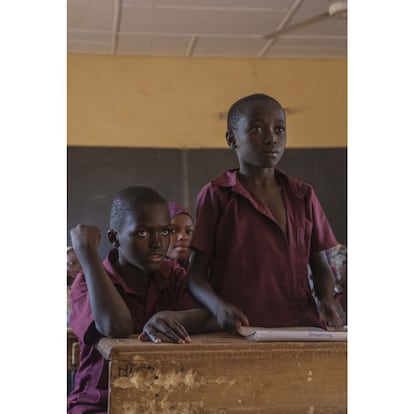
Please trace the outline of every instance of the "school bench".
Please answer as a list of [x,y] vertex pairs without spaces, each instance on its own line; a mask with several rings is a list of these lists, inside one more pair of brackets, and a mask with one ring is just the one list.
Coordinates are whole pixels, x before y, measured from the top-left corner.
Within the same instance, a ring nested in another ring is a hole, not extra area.
[[227,333],[215,333],[204,335],[193,335],[191,344],[180,345],[168,343],[155,344],[139,342],[136,338],[120,339],[102,338],[96,347],[109,362],[109,414],[158,413],[190,414],[213,413],[217,414],[232,413],[258,413],[345,414],[347,409],[347,344],[339,342],[255,342]]

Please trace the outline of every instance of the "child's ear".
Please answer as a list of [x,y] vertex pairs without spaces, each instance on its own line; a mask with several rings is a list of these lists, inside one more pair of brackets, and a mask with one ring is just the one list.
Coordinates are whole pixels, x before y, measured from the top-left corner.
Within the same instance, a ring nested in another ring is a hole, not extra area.
[[109,229],[107,233],[107,237],[109,242],[115,247],[119,247],[119,242],[117,238],[117,232],[114,230],[113,229]]
[[229,147],[233,149],[237,147],[236,140],[234,135],[232,131],[227,131],[226,134],[226,141]]

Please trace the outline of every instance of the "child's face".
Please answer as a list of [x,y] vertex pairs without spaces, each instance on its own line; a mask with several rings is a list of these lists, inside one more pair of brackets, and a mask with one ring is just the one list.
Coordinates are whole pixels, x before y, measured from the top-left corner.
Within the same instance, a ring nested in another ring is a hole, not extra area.
[[151,271],[157,270],[160,266],[162,261],[166,255],[170,241],[170,223],[169,210],[167,204],[161,203],[139,206],[134,212],[128,212],[120,228],[117,232],[119,260],[120,265],[131,264],[144,270]]
[[77,257],[73,250],[70,250],[67,254],[67,276],[69,276],[69,278],[74,279],[77,274],[82,271],[82,269]]
[[274,102],[266,100],[257,100],[247,104],[237,124],[237,128],[233,131],[236,146],[236,150],[241,166],[254,166],[260,168],[274,168],[282,158],[286,144],[286,124],[284,110]]
[[171,219],[171,241],[169,249],[167,255],[171,258],[178,260],[182,260],[186,259],[190,256],[191,252],[190,248],[189,248],[192,237],[193,231],[193,224],[192,220],[189,215],[185,214],[179,214]]

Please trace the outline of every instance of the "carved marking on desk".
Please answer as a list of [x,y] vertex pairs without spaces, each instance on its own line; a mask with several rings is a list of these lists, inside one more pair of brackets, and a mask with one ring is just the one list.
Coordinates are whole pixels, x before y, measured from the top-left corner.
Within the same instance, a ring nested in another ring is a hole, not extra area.
[[138,364],[133,364],[129,362],[124,363],[126,364],[120,364],[118,368],[118,376],[121,377],[128,377],[134,373],[138,371],[146,370],[147,371],[153,371],[156,369],[155,368],[149,365],[144,363]]
[[202,385],[215,383],[219,385],[226,384],[231,386],[236,384],[236,380],[229,380],[224,377],[218,377],[214,379],[210,379],[206,380],[206,378],[193,369],[186,371],[176,369],[172,369],[166,372],[147,364],[135,364],[127,362],[119,365],[118,370],[118,378],[115,379],[113,385],[122,388],[127,388],[132,387],[137,388],[160,387],[164,389],[176,388],[180,386],[187,388],[197,388]]
[[309,370],[307,380],[308,382],[312,381],[313,377],[312,379],[313,374],[311,370]]
[[302,368],[302,366],[299,360],[299,356],[297,354],[296,356],[296,360],[299,367],[300,368]]
[[146,401],[145,404],[141,404],[136,401],[122,401],[122,413],[127,414],[135,414],[138,412],[144,412],[148,414],[204,414],[207,412],[203,409],[204,405],[204,401],[180,402],[170,402],[166,401],[161,404],[150,401]]

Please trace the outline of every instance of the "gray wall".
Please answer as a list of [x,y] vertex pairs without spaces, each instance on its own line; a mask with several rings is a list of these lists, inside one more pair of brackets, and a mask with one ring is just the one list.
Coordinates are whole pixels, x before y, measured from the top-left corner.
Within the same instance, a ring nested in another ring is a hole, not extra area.
[[[220,175],[224,170],[238,167],[237,159],[232,149],[195,149],[187,150],[139,148],[77,147],[68,147],[67,167],[68,191],[68,245],[71,245],[69,230],[78,223],[96,224],[104,234],[99,251],[103,258],[110,246],[106,239],[106,234],[109,224],[109,215],[112,198],[121,189],[130,185],[143,185],[155,188],[169,201],[177,201],[187,205],[194,212],[197,193],[204,184]],[[334,148],[306,149],[287,149],[278,167],[294,178],[300,178],[313,186],[339,242],[347,245],[347,148]]]

